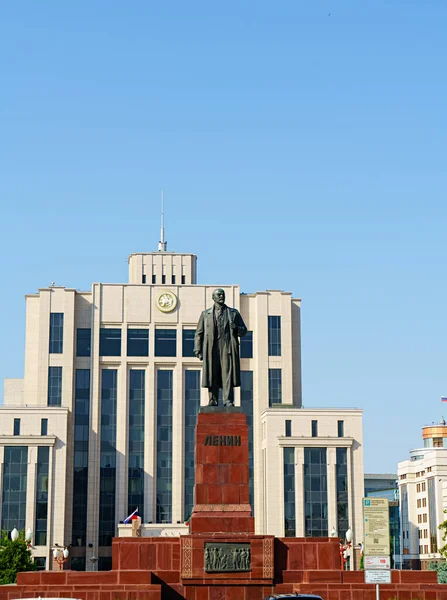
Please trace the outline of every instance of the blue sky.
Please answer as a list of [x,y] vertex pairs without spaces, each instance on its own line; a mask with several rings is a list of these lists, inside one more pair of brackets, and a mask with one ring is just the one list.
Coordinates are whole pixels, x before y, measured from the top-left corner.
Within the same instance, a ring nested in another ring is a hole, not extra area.
[[0,177],[1,221],[0,378],[23,376],[25,296],[52,282],[86,291],[93,281],[124,282],[127,278],[127,257],[130,252],[155,250],[158,241],[160,190],[165,187],[168,249],[199,254],[199,282],[241,283],[242,292],[282,288],[302,298],[303,384],[304,406],[363,407],[366,472],[391,472],[421,441],[421,427],[441,418],[440,396],[446,393],[445,263],[447,102],[446,39],[447,3],[443,0],[330,0],[148,2],[26,0],[1,4],[0,17]]

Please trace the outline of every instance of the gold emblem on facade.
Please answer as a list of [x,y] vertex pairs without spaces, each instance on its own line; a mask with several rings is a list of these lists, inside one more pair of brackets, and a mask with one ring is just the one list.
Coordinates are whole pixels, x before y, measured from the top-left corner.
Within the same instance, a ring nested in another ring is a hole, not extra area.
[[178,302],[178,298],[173,292],[168,290],[169,291],[164,291],[159,294],[156,300],[156,305],[159,310],[166,313],[172,312],[176,307]]

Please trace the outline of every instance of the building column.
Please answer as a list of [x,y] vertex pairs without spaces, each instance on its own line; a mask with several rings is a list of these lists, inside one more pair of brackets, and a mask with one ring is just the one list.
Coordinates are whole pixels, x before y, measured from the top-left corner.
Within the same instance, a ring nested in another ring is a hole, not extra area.
[[328,510],[328,534],[334,527],[338,532],[337,500],[336,473],[336,448],[328,447],[327,450],[327,488]]
[[296,529],[296,537],[304,537],[305,533],[305,516],[304,493],[304,447],[295,447],[295,507]]
[[26,504],[25,533],[29,527],[34,533],[35,517],[35,513],[36,483],[37,459],[38,449],[36,446],[29,446],[28,451],[27,485]]

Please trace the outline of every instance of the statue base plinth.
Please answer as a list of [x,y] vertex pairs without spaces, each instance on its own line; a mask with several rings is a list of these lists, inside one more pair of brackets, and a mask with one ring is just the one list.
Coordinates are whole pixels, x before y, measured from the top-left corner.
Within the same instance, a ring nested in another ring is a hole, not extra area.
[[191,533],[211,534],[218,533],[254,533],[254,520],[249,502],[248,459],[248,428],[245,415],[240,407],[207,406],[202,408],[198,415],[196,430],[196,464],[195,505],[189,523]]

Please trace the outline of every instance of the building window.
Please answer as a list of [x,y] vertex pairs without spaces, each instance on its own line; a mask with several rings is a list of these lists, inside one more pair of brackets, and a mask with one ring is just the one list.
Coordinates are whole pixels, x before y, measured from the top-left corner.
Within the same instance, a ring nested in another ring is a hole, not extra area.
[[282,401],[282,374],[281,369],[269,369],[268,373],[269,377],[269,405],[272,406],[275,404],[280,404]]
[[269,356],[281,356],[281,316],[268,316],[268,352]]
[[327,467],[326,448],[304,448],[304,489],[305,511],[305,537],[328,537],[328,511],[327,488]]
[[419,493],[421,492],[421,486],[419,482],[416,486],[416,490],[418,494]]
[[115,513],[116,473],[116,436],[117,406],[117,369],[102,369],[101,396],[100,453],[99,511],[99,546],[110,546],[116,530]]
[[47,542],[48,496],[49,462],[49,447],[38,447],[37,460],[35,510],[35,523],[34,544],[37,546],[45,546]]
[[146,284],[146,274],[142,274],[142,284]]
[[13,435],[15,436],[19,436],[20,434],[20,418],[14,418],[13,425]]
[[63,352],[63,337],[64,313],[50,313],[50,325],[49,348],[49,353],[59,353],[59,354]]
[[311,423],[311,436],[314,437],[318,437],[318,421],[316,420],[312,420]]
[[86,520],[88,496],[88,468],[89,464],[88,457],[89,433],[90,399],[90,369],[77,369],[75,373],[74,421],[74,456],[73,485],[72,536],[72,545],[78,547],[86,547]]
[[283,448],[284,474],[284,533],[285,537],[295,537],[296,535],[295,500],[295,465],[294,448]]
[[176,276],[174,275],[172,275],[171,279],[171,283],[174,284],[176,283]]
[[422,499],[422,507],[426,507],[427,503],[427,501],[425,497]]
[[46,418],[42,418],[41,421],[41,436],[45,436],[48,435],[48,419]]
[[172,420],[173,398],[173,370],[157,370],[157,438],[156,491],[156,523],[170,523],[172,520]]
[[186,279],[185,275],[182,275],[181,280],[182,284],[185,284],[186,283]]
[[149,355],[149,329],[130,329],[130,327],[127,331],[127,356],[131,356],[146,357]]
[[80,556],[78,557],[71,557],[70,562],[70,570],[73,571],[85,571],[86,569],[86,557],[84,556]]
[[430,552],[434,553],[438,552],[437,539],[437,525],[436,506],[435,487],[434,478],[427,479],[428,488],[427,492],[428,496],[428,508],[430,544]]
[[417,520],[418,524],[422,523],[422,515],[420,514],[417,515]]
[[0,530],[9,532],[16,527],[19,531],[25,529],[26,507],[27,474],[28,458],[28,447],[12,446],[13,447],[4,446],[3,482],[1,524]]
[[287,437],[291,437],[292,433],[292,421],[290,420],[285,420],[285,436]]
[[184,508],[183,517],[185,521],[189,518],[192,512],[194,501],[195,463],[195,429],[197,421],[197,416],[200,406],[200,370],[185,369],[185,398],[184,443]]
[[194,346],[195,330],[191,329],[183,329],[182,334],[182,357],[194,357]]
[[339,438],[343,438],[344,436],[344,421],[342,420],[338,420],[337,423],[337,435]]
[[254,452],[253,429],[254,400],[253,385],[253,371],[241,371],[241,407],[246,416],[248,428],[248,448],[249,460],[248,464],[249,478],[249,502],[251,506],[253,515],[254,515]]
[[50,366],[48,373],[48,406],[61,406],[62,402],[62,367],[54,367]]
[[421,506],[421,499],[417,499],[417,508],[420,508]]
[[91,353],[91,328],[77,328],[76,349],[76,357],[90,357]]
[[426,491],[426,486],[425,482],[422,482],[421,486],[421,490],[422,492]]
[[336,482],[337,504],[337,518],[338,524],[337,526],[338,534],[341,539],[345,539],[345,534],[349,527],[349,508],[348,485],[347,456],[347,448],[336,448]]
[[154,273],[152,276],[152,284],[156,284],[156,276]]
[[98,557],[98,571],[111,571],[112,569],[112,557],[110,556],[106,556],[102,557]]
[[34,557],[34,564],[37,568],[38,571],[42,571],[46,570],[46,557]]
[[121,356],[121,329],[100,328],[100,356]]
[[161,329],[157,328],[155,331],[155,356],[176,357],[176,334],[177,333],[175,329]]
[[164,273],[162,276],[162,284],[166,284],[166,276]]
[[247,331],[246,335],[240,338],[240,358],[253,358],[253,331]]
[[137,508],[139,508],[139,515],[143,522],[144,516],[144,443],[145,395],[145,371],[141,370],[131,369],[129,373],[129,441],[128,464],[128,514],[130,514]]

